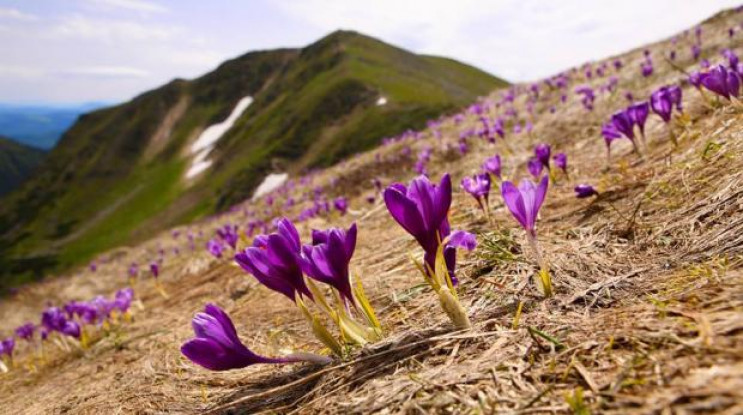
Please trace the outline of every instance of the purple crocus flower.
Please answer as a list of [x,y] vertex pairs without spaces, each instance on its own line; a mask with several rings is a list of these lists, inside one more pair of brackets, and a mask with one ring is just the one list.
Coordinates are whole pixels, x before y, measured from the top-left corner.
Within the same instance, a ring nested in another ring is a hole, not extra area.
[[[445,173],[437,187],[426,176],[420,176],[411,181],[408,187],[400,183],[391,184],[384,192],[385,203],[391,215],[406,231],[412,235],[424,250],[424,262],[429,266],[431,270],[435,270],[435,260],[440,241],[444,241],[449,235],[451,231],[447,216],[452,201],[452,188],[450,175]],[[449,243],[444,249],[444,258],[453,284],[458,284],[455,274],[456,258],[455,244]]]
[[550,163],[551,148],[547,143],[542,143],[535,146],[534,152],[536,157],[545,167],[550,168]]
[[216,233],[224,242],[234,249],[236,249],[239,238],[238,228],[236,225],[232,225],[226,224],[221,228],[217,229]]
[[209,370],[220,371],[243,368],[255,364],[275,364],[296,362],[310,359],[302,359],[297,357],[273,358],[264,357],[251,352],[238,338],[234,324],[226,313],[214,304],[206,304],[203,313],[197,313],[191,322],[196,337],[183,344],[181,348],[182,354],[195,363]]
[[134,292],[132,288],[128,287],[127,288],[121,289],[116,292],[113,303],[114,307],[123,313],[127,312],[134,298]]
[[634,132],[634,121],[627,109],[618,111],[612,115],[611,120],[616,130],[623,134],[627,138],[634,142],[635,137]]
[[49,307],[42,312],[41,320],[41,324],[50,331],[61,331],[65,324],[66,319],[62,310],[57,307]]
[[674,104],[679,111],[681,108],[681,91],[679,87],[675,86],[665,86],[660,88],[651,94],[650,106],[654,113],[658,114],[666,123],[670,122]]
[[522,180],[517,187],[511,181],[504,181],[501,186],[501,191],[506,205],[514,217],[529,234],[534,237],[536,236],[536,222],[539,211],[545,198],[548,187],[549,178],[545,176],[538,185],[527,179]]
[[485,211],[487,205],[491,183],[489,174],[485,173],[477,174],[471,177],[469,176],[462,178],[461,185],[463,189],[474,197],[481,209]]
[[698,61],[701,55],[701,47],[697,44],[693,44],[691,48],[693,59],[696,61]]
[[739,95],[740,83],[740,76],[734,71],[726,69],[723,65],[719,65],[708,72],[701,75],[701,84],[707,89],[727,99],[730,99]]
[[574,190],[577,198],[587,198],[598,194],[598,193],[593,186],[586,184],[580,184],[575,186]]
[[564,172],[567,173],[567,155],[564,153],[557,153],[553,158],[556,167],[560,169]]
[[346,303],[356,306],[350,281],[349,264],[355,250],[357,235],[357,228],[355,223],[347,230],[332,228],[324,231],[312,230],[312,244],[302,246],[303,254],[301,258],[302,270],[311,278],[329,285],[336,289]]
[[60,333],[73,338],[80,339],[81,335],[81,328],[79,324],[75,321],[71,320],[67,320],[64,325],[59,331]]
[[482,167],[483,170],[493,175],[499,179],[501,179],[501,170],[502,166],[501,163],[501,159],[499,155],[494,156],[486,159],[483,164]]
[[160,273],[160,269],[159,264],[157,261],[154,261],[150,263],[150,271],[154,278],[158,278]]
[[348,209],[348,202],[346,198],[344,197],[338,197],[333,201],[333,205],[336,210],[339,211],[341,215],[345,215]]
[[540,178],[544,165],[539,159],[535,158],[532,158],[528,161],[527,166],[528,170],[530,174],[536,178]]
[[131,279],[133,279],[137,277],[139,272],[138,267],[136,263],[131,263],[128,269],[128,274]]
[[225,248],[221,241],[218,239],[212,239],[207,242],[206,248],[214,257],[218,258],[222,258],[222,255]]
[[628,107],[627,110],[629,116],[633,123],[639,127],[641,134],[644,138],[644,131],[645,125],[649,112],[649,106],[648,102],[639,102],[641,103],[636,103]]
[[299,234],[293,223],[288,218],[281,218],[277,223],[277,232],[269,235],[261,235],[255,238],[252,246],[236,254],[234,259],[243,269],[252,275],[262,284],[268,288],[285,295],[294,302],[297,294],[311,298],[313,298],[304,280],[300,261],[301,247]]
[[0,355],[4,354],[11,358],[14,350],[15,345],[15,341],[13,337],[8,337],[0,343]]
[[721,53],[728,61],[729,68],[735,71],[736,70],[738,66],[739,60],[738,56],[731,50],[729,49],[724,49]]
[[32,339],[35,330],[35,326],[32,322],[28,322],[16,328],[15,331],[16,336],[22,339],[29,341]]
[[653,73],[653,65],[651,60],[646,60],[641,66],[641,70],[643,77],[648,77],[652,75]]

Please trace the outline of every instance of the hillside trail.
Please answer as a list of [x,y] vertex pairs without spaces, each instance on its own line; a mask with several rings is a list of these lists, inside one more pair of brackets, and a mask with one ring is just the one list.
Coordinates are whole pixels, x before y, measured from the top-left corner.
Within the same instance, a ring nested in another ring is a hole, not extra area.
[[[302,364],[279,366],[258,365],[230,372],[209,372],[183,358],[178,347],[193,335],[189,320],[210,301],[231,314],[241,338],[253,351],[274,356],[287,349],[321,352],[321,348],[292,302],[260,285],[230,261],[213,258],[202,246],[220,225],[244,221],[243,209],[266,210],[262,200],[180,229],[179,238],[167,231],[140,245],[111,250],[95,273],[83,270],[29,286],[0,304],[0,318],[7,329],[36,318],[44,305],[108,294],[126,285],[126,270],[130,263],[147,264],[160,249],[166,252],[161,279],[170,298],[160,297],[148,275],[141,275],[134,288],[143,305],[114,335],[98,338],[88,350],[50,348],[47,364],[35,369],[20,367],[2,376],[0,387],[0,413],[324,413],[571,413],[579,403],[597,414],[743,414],[743,113],[728,106],[711,110],[695,89],[684,86],[684,110],[693,122],[677,147],[668,139],[667,127],[652,114],[646,129],[647,147],[641,160],[626,141],[615,142],[609,166],[600,128],[613,112],[626,107],[625,89],[642,99],[662,85],[677,83],[695,63],[687,57],[691,34],[677,44],[680,57],[673,67],[657,56],[654,75],[642,78],[639,67],[645,48],[660,55],[674,46],[667,40],[595,63],[594,67],[619,57],[625,65],[617,72],[620,93],[600,95],[589,113],[575,96],[551,114],[547,105],[537,107],[533,131],[490,143],[471,139],[469,152],[462,157],[455,148],[460,132],[478,125],[477,117],[469,115],[461,125],[449,119],[439,127],[442,139],[427,131],[420,139],[396,142],[357,156],[313,176],[313,186],[324,186],[331,195],[348,195],[352,213],[298,223],[302,239],[308,241],[310,229],[358,224],[359,238],[352,265],[361,278],[384,327],[385,339],[356,351],[349,360],[324,366]],[[371,178],[380,178],[384,184],[411,180],[413,161],[393,157],[410,145],[413,156],[428,145],[436,149],[428,169],[432,180],[449,171],[455,184],[450,220],[453,228],[477,233],[479,245],[473,253],[458,254],[459,296],[475,327],[469,331],[455,331],[408,258],[408,254],[421,255],[413,239],[392,220],[378,194],[372,205],[364,199],[374,193]],[[559,174],[548,192],[539,221],[539,241],[551,265],[556,295],[542,299],[532,280],[537,269],[522,232],[504,206],[497,187],[491,191],[492,222],[487,221],[472,198],[457,185],[463,176],[477,172],[484,159],[500,152],[508,178],[523,178],[535,144],[543,142],[568,155],[569,177]],[[741,24],[743,15],[728,10],[703,23],[703,55],[717,61],[720,48],[743,52],[743,35],[728,39],[727,29]],[[587,182],[599,187],[599,197],[576,200],[573,185]],[[184,247],[184,233],[203,234],[194,251]],[[298,210],[276,208],[274,212],[294,216]],[[606,79],[586,80],[595,87]],[[499,100],[501,90],[488,97]]]

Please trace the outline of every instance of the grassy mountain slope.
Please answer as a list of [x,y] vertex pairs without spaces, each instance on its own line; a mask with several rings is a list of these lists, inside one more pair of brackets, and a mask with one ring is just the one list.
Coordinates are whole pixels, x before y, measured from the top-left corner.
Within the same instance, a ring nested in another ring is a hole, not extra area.
[[0,136],[0,196],[5,194],[18,187],[39,165],[45,157],[46,152],[42,150],[22,144],[13,140]]
[[[385,137],[423,126],[426,120],[461,107],[505,82],[476,69],[449,59],[419,56],[354,32],[336,32],[305,48],[252,52],[226,62],[211,72],[193,81],[177,80],[120,105],[86,114],[65,134],[35,179],[6,198],[0,208],[0,264],[5,281],[18,280],[85,261],[106,248],[147,237],[154,231],[223,209],[248,197],[268,172],[276,169],[295,173],[307,168],[329,165],[351,154],[370,148]],[[185,172],[191,163],[190,146],[205,127],[224,120],[243,96],[252,96],[255,100],[209,156],[214,165],[194,180],[185,180]],[[381,96],[387,98],[387,105],[375,105]]]
[[[400,414],[743,414],[743,121],[739,105],[721,99],[708,101],[685,81],[687,72],[700,67],[689,52],[695,39],[693,28],[673,42],[669,39],[591,64],[593,68],[621,59],[623,68],[587,80],[582,70],[573,72],[566,102],[560,104],[560,91],[547,92],[534,108],[532,133],[509,134],[494,144],[472,137],[467,155],[443,150],[457,142],[461,133],[481,124],[477,116],[466,111],[460,124],[449,118],[437,128],[441,138],[424,129],[420,139],[382,146],[315,173],[309,186],[276,194],[277,204],[319,186],[338,191],[349,189],[349,214],[318,217],[297,224],[303,242],[310,241],[310,230],[358,225],[358,242],[350,265],[361,281],[383,327],[385,337],[329,364],[255,365],[232,371],[212,372],[190,363],[178,347],[195,335],[190,320],[208,303],[217,304],[231,316],[241,341],[255,353],[276,357],[291,351],[326,353],[301,311],[285,296],[267,289],[226,258],[216,259],[201,246],[190,252],[187,241],[164,231],[136,246],[108,251],[95,273],[84,270],[26,286],[0,302],[0,339],[26,321],[37,321],[43,307],[111,295],[127,284],[124,277],[130,262],[144,264],[157,257],[159,248],[167,248],[159,280],[170,297],[161,296],[149,275],[142,273],[132,285],[144,307],[132,307],[133,318],[107,328],[87,325],[91,343],[84,351],[74,343],[46,342],[46,358],[33,360],[34,345],[17,341],[14,369],[0,375],[0,406],[6,413],[126,413],[241,414],[245,413]],[[514,180],[529,176],[527,165],[537,143],[549,143],[554,151],[568,154],[567,175],[557,171],[540,212],[537,229],[540,248],[551,270],[556,295],[545,299],[537,290],[538,260],[495,186],[491,190],[489,219],[461,186],[454,186],[450,222],[452,227],[477,234],[477,250],[457,255],[458,295],[473,324],[471,331],[455,330],[408,256],[423,256],[416,243],[390,216],[379,197],[370,205],[364,197],[376,192],[369,180],[378,176],[385,184],[410,181],[416,173],[398,157],[402,146],[435,148],[429,166],[432,179],[448,171],[454,183],[478,171],[484,159],[500,153],[505,176]],[[633,152],[629,140],[614,141],[610,163],[600,129],[613,113],[629,105],[622,92],[629,91],[640,101],[667,84],[681,84],[687,122],[675,145],[669,137],[668,125],[652,113],[647,120],[642,158]],[[724,47],[743,55],[743,32],[729,38],[727,28],[739,26],[743,14],[730,10],[704,22],[702,56],[717,62]],[[209,239],[224,222],[245,226],[247,219],[240,210],[190,224],[188,229]],[[592,111],[587,111],[573,88],[577,85],[603,86],[611,75],[618,77],[618,93],[598,93]],[[525,122],[529,84],[519,84],[515,103],[503,105],[493,117],[513,108]],[[600,195],[577,200],[573,187],[581,182],[597,186]],[[654,75],[644,78],[639,71],[647,49],[655,60]],[[261,219],[270,220],[276,212],[266,212],[261,201],[244,204]],[[303,202],[279,212],[292,218],[311,202]],[[661,59],[674,47],[679,53],[674,63]],[[497,91],[485,101],[499,101]]]

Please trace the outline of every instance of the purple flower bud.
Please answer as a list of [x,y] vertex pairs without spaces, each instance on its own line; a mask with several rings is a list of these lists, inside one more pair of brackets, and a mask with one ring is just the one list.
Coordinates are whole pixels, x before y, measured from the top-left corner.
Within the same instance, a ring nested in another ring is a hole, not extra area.
[[577,198],[587,198],[596,195],[598,195],[598,193],[594,188],[593,186],[586,184],[580,184],[576,186],[575,186],[574,190]]
[[506,205],[514,217],[529,234],[536,236],[536,223],[539,211],[545,198],[548,187],[549,179],[546,175],[538,185],[527,179],[522,180],[517,187],[511,181],[504,181],[501,186],[501,191]]
[[304,360],[296,357],[274,358],[269,358],[258,355],[249,350],[239,339],[232,321],[226,313],[214,304],[206,304],[203,313],[197,313],[191,322],[196,337],[183,344],[181,348],[182,354],[195,363],[209,370],[220,371],[243,368],[255,364],[274,364],[296,362]]
[[296,295],[301,295],[311,299],[312,296],[304,280],[300,262],[301,247],[298,230],[288,218],[281,218],[277,224],[277,232],[269,235],[263,235],[255,239],[253,245],[235,255],[234,259],[244,270],[252,275],[262,284],[268,288],[285,295],[294,302]]
[[35,329],[35,325],[29,322],[20,326],[15,329],[16,336],[22,339],[29,341],[32,339]]
[[566,172],[567,168],[567,157],[565,153],[557,153],[553,158],[556,167]]
[[527,166],[528,170],[531,175],[538,179],[541,175],[542,171],[545,165],[536,158],[532,158],[528,161]]
[[536,146],[534,150],[535,156],[545,167],[549,167],[551,151],[551,147],[545,143],[541,143]]
[[225,248],[221,241],[218,239],[212,239],[208,241],[206,247],[209,252],[215,257],[218,258],[222,258],[222,255]]
[[499,155],[494,156],[489,158],[485,160],[482,166],[483,170],[501,179],[501,159]]
[[349,264],[355,250],[357,235],[357,228],[355,223],[347,230],[332,228],[324,231],[312,230],[312,244],[303,246],[301,260],[302,270],[311,278],[329,285],[336,289],[346,303],[356,306],[350,281]]
[[346,198],[344,197],[337,197],[333,202],[334,208],[342,214],[340,215],[345,215],[348,209],[348,203]]
[[478,174],[471,177],[467,176],[462,179],[461,184],[463,189],[475,198],[481,209],[485,209],[483,202],[487,203],[491,184],[489,174],[485,173]]

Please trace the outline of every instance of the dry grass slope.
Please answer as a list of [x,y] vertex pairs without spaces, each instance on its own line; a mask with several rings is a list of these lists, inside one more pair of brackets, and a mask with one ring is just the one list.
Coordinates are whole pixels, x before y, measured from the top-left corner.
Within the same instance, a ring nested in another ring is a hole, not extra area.
[[[249,347],[270,355],[284,348],[319,349],[298,312],[284,298],[261,287],[235,267],[211,258],[202,248],[192,255],[168,259],[162,275],[171,298],[161,299],[144,279],[135,287],[145,307],[121,333],[100,339],[88,351],[52,352],[49,363],[34,373],[18,369],[4,376],[0,385],[0,413],[383,413],[572,413],[567,397],[596,413],[743,414],[743,121],[740,111],[707,108],[697,92],[685,87],[685,106],[694,124],[676,149],[667,139],[665,126],[653,119],[648,128],[649,151],[642,162],[626,146],[616,148],[612,167],[605,170],[604,145],[597,132],[601,122],[626,103],[621,95],[599,98],[594,112],[587,114],[576,100],[550,114],[545,111],[537,118],[532,136],[511,142],[512,154],[505,156],[508,175],[523,171],[534,143],[545,141],[569,155],[570,179],[563,177],[549,191],[540,222],[540,241],[553,267],[556,296],[546,300],[537,295],[530,278],[537,271],[529,252],[520,251],[525,239],[501,204],[495,202],[492,225],[486,222],[469,196],[456,189],[451,220],[454,227],[478,232],[480,243],[477,252],[460,258],[461,296],[475,327],[469,332],[454,332],[429,289],[424,287],[405,255],[416,248],[411,238],[392,222],[380,201],[369,208],[358,190],[350,205],[358,211],[332,221],[333,225],[359,224],[359,242],[354,262],[385,326],[387,339],[357,352],[351,360],[330,365],[261,366],[227,373],[213,373],[200,369],[181,357],[177,346],[191,335],[190,318],[207,301],[217,302],[231,314]],[[141,246],[115,251],[122,265],[102,265],[98,273],[64,277],[29,287],[0,306],[0,316],[6,328],[35,317],[45,300],[59,301],[111,292],[123,284],[126,264],[136,259],[142,264],[160,244],[170,243],[168,233]],[[389,181],[411,178],[398,167],[374,163],[375,153],[400,151],[395,145],[367,153],[321,174],[321,182],[343,176],[338,189],[370,189],[368,179],[377,173]],[[638,67],[642,49],[624,54],[619,86],[642,97],[655,87],[679,80],[682,74],[656,58],[656,75],[641,80]],[[476,170],[483,158],[503,149],[477,142],[465,158],[437,153],[431,166],[433,178],[448,170],[456,180]],[[705,47],[710,56],[728,45],[727,28],[739,24],[742,15],[726,12],[704,23]],[[583,182],[601,184],[602,195],[592,200],[575,200],[571,185]],[[455,141],[462,126],[443,125],[444,140]],[[318,218],[301,230],[306,237],[309,228],[331,225]],[[208,234],[222,219],[196,225]],[[669,41],[651,46],[654,54],[667,49]],[[420,147],[436,142],[431,137],[413,144]],[[519,302],[524,305],[517,326],[514,321]],[[743,53],[740,33],[732,46]]]

